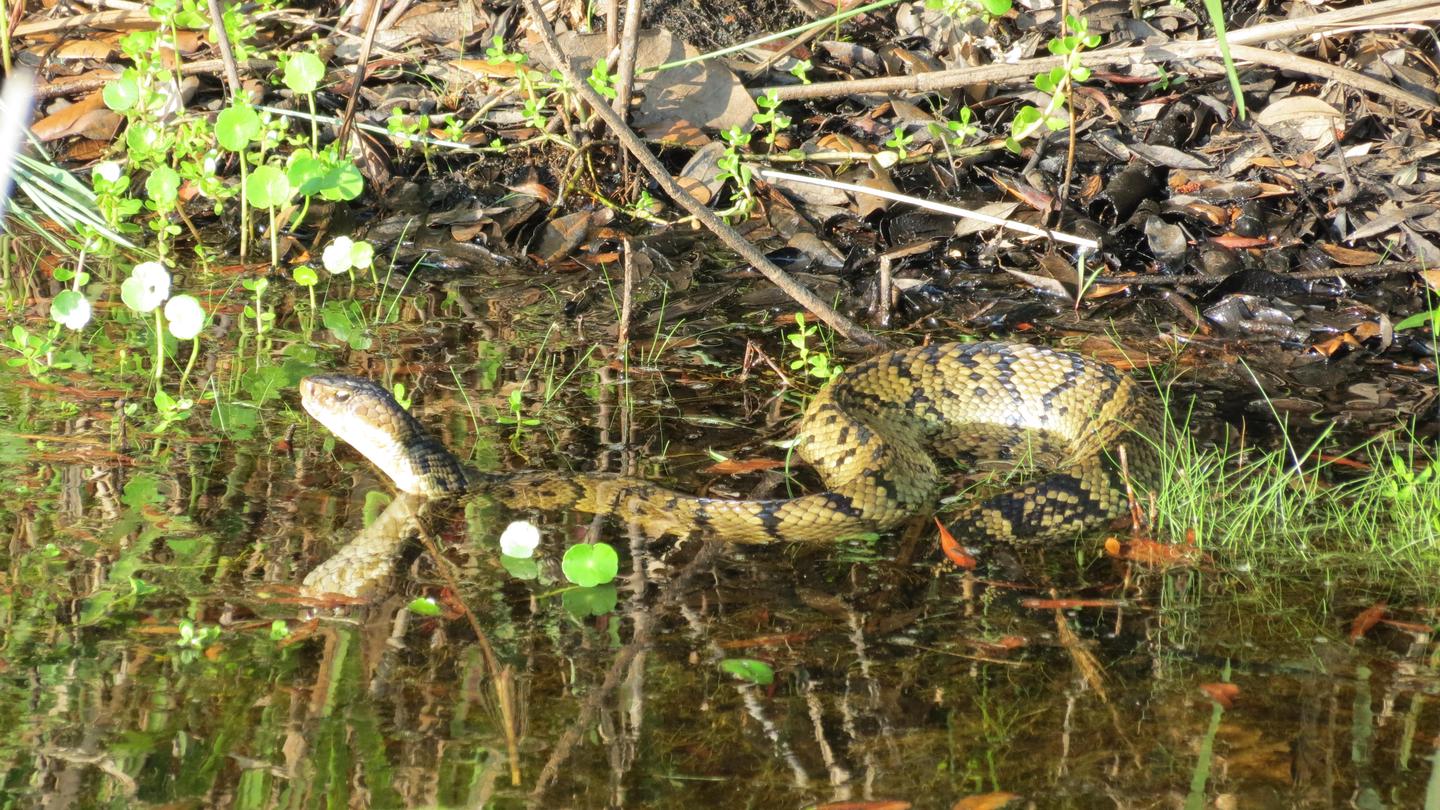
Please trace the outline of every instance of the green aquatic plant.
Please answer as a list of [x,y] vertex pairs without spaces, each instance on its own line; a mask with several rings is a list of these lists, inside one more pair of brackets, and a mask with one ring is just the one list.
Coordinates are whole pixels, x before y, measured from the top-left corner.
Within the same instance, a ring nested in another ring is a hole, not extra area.
[[[788,365],[793,370],[802,371],[808,376],[827,382],[843,372],[843,366],[833,361],[828,348],[828,337],[821,335],[818,325],[808,324],[803,313],[795,313],[796,330],[785,334],[786,341],[796,350],[798,357]],[[812,347],[812,341],[818,344]]]
[[1035,88],[1049,97],[1043,110],[1029,104],[1020,108],[1010,122],[1010,134],[1006,141],[1007,148],[1018,153],[1024,141],[1040,132],[1042,128],[1052,132],[1063,130],[1070,125],[1067,117],[1060,117],[1061,110],[1068,107],[1073,83],[1088,81],[1092,72],[1080,62],[1080,53],[1100,45],[1099,35],[1088,34],[1088,24],[1085,18],[1068,15],[1064,18],[1062,35],[1050,40],[1048,47],[1052,55],[1064,57],[1063,65],[1035,76],[1033,81]]

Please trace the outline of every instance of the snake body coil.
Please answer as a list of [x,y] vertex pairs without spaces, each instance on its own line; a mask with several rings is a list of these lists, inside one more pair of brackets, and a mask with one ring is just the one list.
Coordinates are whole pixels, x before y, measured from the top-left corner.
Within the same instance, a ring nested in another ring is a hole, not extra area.
[[732,500],[685,495],[641,479],[602,474],[545,474],[504,477],[472,474],[381,387],[361,378],[328,374],[302,380],[302,404],[310,414],[388,474],[400,490],[439,497],[482,486],[512,508],[574,509],[635,519],[651,534],[705,534],[734,542],[815,541],[889,529],[908,517],[933,508],[946,482],[933,456],[953,458],[973,467],[1005,469],[1019,465],[1044,473],[1036,480],[971,507],[953,520],[952,533],[962,541],[1049,539],[1106,523],[1126,511],[1126,497],[1111,452],[1124,443],[1130,477],[1146,485],[1154,478],[1154,453],[1147,437],[1156,426],[1155,410],[1135,382],[1108,365],[1067,352],[1015,343],[937,344],[878,356],[851,366],[814,396],[797,427],[796,453],[819,473],[826,491],[790,499]]

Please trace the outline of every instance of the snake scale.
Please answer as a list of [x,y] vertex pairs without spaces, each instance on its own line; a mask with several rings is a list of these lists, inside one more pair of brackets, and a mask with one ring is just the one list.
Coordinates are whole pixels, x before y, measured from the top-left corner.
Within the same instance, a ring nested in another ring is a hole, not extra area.
[[952,534],[962,542],[1037,540],[1065,537],[1104,524],[1125,512],[1127,501],[1112,451],[1124,443],[1130,478],[1147,487],[1156,475],[1151,441],[1157,423],[1155,406],[1135,382],[1111,366],[1073,353],[1007,341],[927,345],[880,355],[849,367],[814,396],[797,426],[796,453],[817,471],[826,490],[790,499],[734,500],[686,495],[642,479],[615,475],[546,473],[503,476],[471,472],[380,386],[362,378],[331,373],[308,377],[300,384],[305,410],[386,473],[402,491],[441,497],[481,487],[512,509],[568,509],[617,515],[637,522],[653,536],[702,534],[734,542],[820,541],[888,529],[937,505],[946,481],[935,457],[952,458],[973,468],[1004,470],[1020,466],[1040,474],[1033,480],[968,507],[952,520]]

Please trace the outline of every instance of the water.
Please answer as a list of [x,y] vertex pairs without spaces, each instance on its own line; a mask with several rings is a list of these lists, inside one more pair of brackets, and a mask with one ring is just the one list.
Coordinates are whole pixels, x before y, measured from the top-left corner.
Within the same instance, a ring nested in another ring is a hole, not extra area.
[[[156,435],[123,411],[126,376],[118,369],[35,381],[21,367],[0,370],[6,425],[0,441],[0,515],[9,538],[0,559],[0,805],[7,807],[802,807],[829,802],[907,802],[918,808],[950,808],[965,796],[1010,791],[1041,807],[1440,807],[1433,611],[1384,582],[1340,582],[1300,561],[1277,571],[1239,571],[1222,560],[1182,571],[1130,571],[1101,555],[1097,542],[1040,551],[987,550],[975,575],[942,561],[927,523],[871,545],[723,548],[634,538],[621,520],[593,521],[586,515],[533,515],[545,534],[533,571],[500,560],[495,539],[511,516],[481,501],[427,505],[418,520],[444,561],[415,541],[403,544],[393,573],[358,599],[316,598],[298,585],[386,505],[386,483],[298,410],[292,382],[309,367],[361,372],[418,386],[422,417],[476,463],[490,469],[606,469],[662,477],[682,488],[747,494],[762,478],[705,475],[709,449],[747,459],[784,459],[785,420],[799,409],[764,370],[737,381],[740,338],[681,330],[664,348],[665,374],[641,361],[626,370],[607,361],[604,331],[553,327],[528,310],[475,327],[421,302],[376,336],[387,355],[274,340],[256,371],[254,354],[222,356],[215,377],[221,405]],[[621,550],[614,611],[578,617],[558,568],[565,547],[589,535]],[[754,658],[774,668],[774,683],[758,686],[728,674],[721,661]],[[1350,640],[1350,621],[1384,597],[1394,620]],[[1054,597],[1105,603],[1059,611],[1025,602]],[[1227,680],[1239,690],[1228,708],[1206,694]],[[416,597],[433,597],[440,615],[423,616],[407,608]],[[500,424],[518,388],[521,425]]]

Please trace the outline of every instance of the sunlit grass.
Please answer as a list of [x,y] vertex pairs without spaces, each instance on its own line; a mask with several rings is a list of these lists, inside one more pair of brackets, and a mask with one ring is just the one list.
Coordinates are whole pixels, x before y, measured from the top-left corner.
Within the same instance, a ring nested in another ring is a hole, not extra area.
[[1155,532],[1162,537],[1181,538],[1192,532],[1198,545],[1223,552],[1239,565],[1259,565],[1278,558],[1374,570],[1409,568],[1417,578],[1440,572],[1440,475],[1435,471],[1436,454],[1411,433],[1396,430],[1342,453],[1321,450],[1334,444],[1329,428],[1307,444],[1296,444],[1288,435],[1278,448],[1258,448],[1233,442],[1202,443],[1187,419],[1167,414],[1162,435],[1155,439],[1160,457],[1159,488],[1154,494]]

